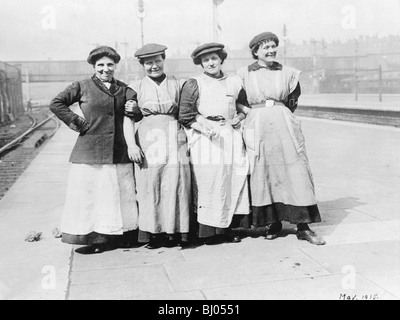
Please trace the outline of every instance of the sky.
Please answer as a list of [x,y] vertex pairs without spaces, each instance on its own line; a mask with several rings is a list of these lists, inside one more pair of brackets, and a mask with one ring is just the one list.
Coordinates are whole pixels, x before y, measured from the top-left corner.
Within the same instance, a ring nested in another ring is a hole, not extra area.
[[[132,57],[134,52],[141,46],[141,26],[137,11],[138,0],[0,0],[0,61],[85,60],[90,50],[99,44],[109,45],[117,48],[122,57]],[[221,28],[217,40],[231,49],[245,48],[253,36],[264,31],[273,31],[282,39],[283,24],[287,26],[287,37],[293,42],[301,44],[303,40],[313,39],[330,41],[351,39],[360,35],[400,35],[400,0],[225,0],[218,6],[218,21]],[[214,41],[212,0],[145,0],[145,16],[143,20],[144,43],[154,42],[166,45],[170,56],[176,53],[190,54],[197,45]]]

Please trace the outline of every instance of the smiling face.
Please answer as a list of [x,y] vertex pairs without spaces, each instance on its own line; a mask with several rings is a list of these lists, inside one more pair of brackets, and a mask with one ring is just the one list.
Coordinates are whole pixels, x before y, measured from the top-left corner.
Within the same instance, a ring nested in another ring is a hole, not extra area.
[[100,80],[104,82],[108,82],[112,80],[113,76],[116,69],[116,63],[110,58],[106,56],[105,56],[96,61],[94,65],[94,70],[95,68],[96,75]]
[[275,61],[277,53],[277,46],[275,42],[273,41],[267,41],[269,42],[262,43],[259,48],[257,52],[255,52],[255,54],[258,58],[259,63],[262,65],[269,65],[273,62]]
[[161,54],[156,56],[145,58],[143,58],[143,65],[145,69],[146,73],[149,77],[156,78],[162,76],[164,73],[164,60]]
[[205,72],[206,72],[211,75],[215,76],[219,76],[221,72],[222,59],[221,59],[217,53],[209,53],[211,54],[206,54],[201,57],[201,64]]

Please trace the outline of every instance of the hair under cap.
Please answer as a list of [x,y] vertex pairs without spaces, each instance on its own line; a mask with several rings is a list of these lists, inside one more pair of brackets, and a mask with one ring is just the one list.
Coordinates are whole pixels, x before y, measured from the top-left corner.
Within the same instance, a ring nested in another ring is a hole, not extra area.
[[105,56],[106,56],[112,59],[115,63],[119,63],[120,59],[121,59],[120,55],[116,52],[116,50],[111,47],[105,46],[99,46],[92,50],[89,55],[87,59],[88,63],[93,65],[100,59]]
[[198,58],[202,55],[208,53],[210,53],[222,50],[225,46],[223,44],[217,43],[207,43],[197,47],[193,52],[191,56],[193,60],[194,59]]
[[264,32],[257,35],[250,41],[249,46],[251,48],[252,48],[259,43],[266,40],[271,39],[275,42],[278,47],[279,43],[279,39],[277,35],[271,32]]
[[164,53],[167,48],[166,46],[154,43],[150,43],[145,45],[135,52],[134,56],[140,59],[148,57],[160,55]]

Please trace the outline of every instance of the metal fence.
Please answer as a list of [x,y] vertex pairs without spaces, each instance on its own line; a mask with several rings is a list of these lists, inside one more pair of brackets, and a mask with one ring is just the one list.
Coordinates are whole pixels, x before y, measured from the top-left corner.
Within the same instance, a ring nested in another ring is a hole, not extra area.
[[24,111],[22,89],[22,84],[21,73],[20,69],[15,66],[5,63],[0,61],[0,124],[3,124],[13,120],[20,114]]

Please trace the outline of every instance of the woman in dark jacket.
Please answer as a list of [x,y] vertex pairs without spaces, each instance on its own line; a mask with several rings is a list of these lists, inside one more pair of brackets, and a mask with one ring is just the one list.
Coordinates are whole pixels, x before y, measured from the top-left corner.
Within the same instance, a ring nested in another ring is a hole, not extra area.
[[[135,192],[135,184],[133,174],[133,165],[128,156],[123,131],[124,106],[126,101],[126,85],[113,77],[117,64],[120,60],[120,56],[113,48],[102,46],[91,51],[87,60],[93,66],[95,73],[91,78],[75,82],[60,93],[51,101],[50,110],[68,126],[79,133],[77,141],[70,157],[71,167],[65,205],[61,225],[62,241],[71,244],[89,245],[76,250],[80,253],[98,253],[104,251],[113,240],[134,241],[135,235],[138,225],[138,213]],[[70,106],[78,102],[84,118],[70,110]]]

